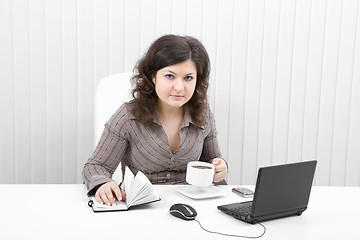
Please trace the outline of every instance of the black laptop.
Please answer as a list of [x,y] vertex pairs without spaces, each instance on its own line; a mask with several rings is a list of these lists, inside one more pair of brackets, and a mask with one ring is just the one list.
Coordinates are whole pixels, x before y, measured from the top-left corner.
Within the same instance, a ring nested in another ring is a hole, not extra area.
[[218,206],[218,209],[238,219],[252,224],[263,221],[285,217],[295,215],[301,215],[307,208],[315,170],[317,162],[316,160],[302,162],[273,166],[259,168],[256,185],[253,201],[241,202]]

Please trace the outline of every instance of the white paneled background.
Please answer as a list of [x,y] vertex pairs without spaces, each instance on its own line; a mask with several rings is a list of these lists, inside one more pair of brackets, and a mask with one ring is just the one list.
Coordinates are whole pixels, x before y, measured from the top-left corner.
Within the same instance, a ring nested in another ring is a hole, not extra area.
[[0,0],[0,183],[81,183],[82,166],[93,151],[94,93],[97,85],[102,78],[113,73],[132,71],[136,62],[155,38],[168,33],[192,35],[200,39],[208,50],[212,61],[211,83],[209,94],[211,107],[215,114],[222,153],[229,163],[230,170],[228,182],[232,184],[255,184],[257,167],[313,159],[319,159],[315,180],[316,185],[360,186],[360,0],[150,0]]

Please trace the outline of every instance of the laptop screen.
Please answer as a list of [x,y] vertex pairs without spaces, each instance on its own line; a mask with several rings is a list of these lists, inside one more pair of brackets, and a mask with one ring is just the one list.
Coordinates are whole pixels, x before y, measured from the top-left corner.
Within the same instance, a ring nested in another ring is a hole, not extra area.
[[289,164],[274,166],[260,168],[258,174],[251,216],[257,216],[305,208],[306,209],[308,202],[313,181],[313,178],[317,161],[313,160],[314,161],[309,161]]

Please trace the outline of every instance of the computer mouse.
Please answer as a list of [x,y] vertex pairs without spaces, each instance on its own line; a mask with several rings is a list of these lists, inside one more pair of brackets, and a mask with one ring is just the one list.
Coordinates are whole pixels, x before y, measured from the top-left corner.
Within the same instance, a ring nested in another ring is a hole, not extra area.
[[180,203],[179,203],[171,206],[169,210],[170,214],[176,217],[180,218],[184,220],[194,220],[197,215],[197,213],[194,208],[188,205]]

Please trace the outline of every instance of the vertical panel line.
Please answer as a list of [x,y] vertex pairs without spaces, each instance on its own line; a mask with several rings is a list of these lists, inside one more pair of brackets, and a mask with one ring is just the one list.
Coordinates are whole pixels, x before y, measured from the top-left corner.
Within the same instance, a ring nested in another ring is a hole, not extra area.
[[91,16],[91,20],[89,21],[90,27],[90,32],[91,38],[90,43],[91,55],[91,59],[90,61],[92,68],[90,72],[91,72],[91,77],[90,81],[92,89],[93,95],[94,93],[94,86],[96,85],[95,72],[95,63],[94,56],[96,51],[95,50],[95,43],[96,39],[95,26],[96,16],[95,11],[95,0],[90,0],[89,4],[90,8],[89,16],[90,15]]
[[[233,65],[231,62],[230,67],[230,71],[229,75],[230,75],[229,91],[229,95],[228,97],[229,101],[228,101],[230,106],[229,107],[227,123],[227,133],[228,131],[227,138],[227,156],[229,156],[230,148],[230,143],[229,145],[230,139],[230,125],[231,115],[231,96],[232,90],[231,92],[232,86],[232,78],[233,80],[232,69]],[[234,1],[236,0],[233,0],[232,3],[233,4],[232,11],[233,16],[232,17],[232,34],[231,45],[231,49],[233,49],[234,43],[234,35],[235,29],[234,31],[235,15],[234,5],[235,7]],[[231,61],[233,61],[233,51],[231,51],[230,56]]]
[[[173,30],[173,19],[171,16],[170,23],[170,31],[172,34]],[[173,12],[173,0],[171,0],[170,3],[170,7],[172,14]]]
[[[123,23],[124,27],[123,30],[124,28],[123,41],[123,48],[124,52],[123,57],[123,71],[128,71],[124,69],[126,69],[125,53],[126,47],[126,33],[125,35],[126,31],[126,6],[127,8],[126,0],[123,0]],[[156,7],[155,9],[155,18],[157,14],[156,11]],[[155,28],[156,30],[156,27]]]
[[16,47],[15,40],[16,36],[15,31],[15,12],[16,10],[13,1],[11,1],[12,5],[12,18],[13,28],[12,26],[13,34],[13,39],[12,37],[13,45],[13,77],[14,93],[13,98],[14,96],[14,146],[14,174],[13,178],[14,183],[17,183],[17,179],[18,165],[16,157],[17,153],[16,144],[16,129],[17,131],[16,121],[17,117],[18,117],[16,113],[16,92],[17,87],[16,80],[15,72],[16,66],[16,59],[15,51]]
[[305,123],[306,105],[306,99],[307,91],[306,93],[308,82],[308,73],[309,57],[310,35],[310,31],[312,23],[312,18],[311,18],[313,10],[312,0],[310,0],[310,6],[309,21],[308,28],[307,47],[306,57],[305,76],[305,82],[303,100],[303,108],[302,113],[303,111],[302,118],[302,122],[301,141],[301,152],[300,159],[301,161],[304,160],[303,158],[304,146],[303,148],[304,142]]
[[[322,93],[321,87],[323,84],[324,63],[324,55],[325,43],[325,39],[327,23],[327,18],[328,12],[327,14],[328,4],[328,0],[326,0],[325,5],[325,7],[324,12],[325,10],[324,19],[324,23],[323,30],[324,28],[322,39],[323,40],[322,45],[322,52],[320,68],[321,68],[320,75],[320,85],[318,97],[319,98],[318,103],[319,101],[319,109],[317,119],[317,125],[316,138],[315,155],[317,160],[318,158],[318,154],[319,136],[320,118]],[[314,177],[315,181],[316,179],[316,174]]]
[[[360,8],[360,4],[358,1],[358,6],[357,17],[356,30],[356,32],[360,21],[358,20],[360,20],[359,16]],[[355,43],[357,42],[357,38],[358,34],[360,34],[358,31],[355,36]],[[358,186],[360,186],[360,174],[358,177],[359,179]],[[352,75],[354,75],[354,72],[356,68],[353,68],[353,72]],[[356,46],[358,46],[360,49],[360,46],[358,45],[356,45],[355,46],[355,50],[356,48]],[[355,54],[355,52],[357,51],[354,51],[354,56]],[[353,63],[354,65],[354,60]],[[355,57],[354,58],[355,60]]]
[[[79,44],[80,46],[79,39],[80,38],[79,33],[80,16],[79,9],[79,0],[76,0],[76,22],[77,20],[76,28],[76,38],[77,60],[77,64],[78,64],[76,69],[77,83],[77,129],[77,150],[78,148],[77,154],[78,162],[79,162],[81,158],[80,157],[79,144],[81,139],[80,135],[79,126],[81,125],[80,120],[80,111],[79,113],[80,105],[79,107],[80,101],[80,95],[79,91],[80,87],[80,80],[79,61],[80,55]],[[77,164],[77,167],[79,167],[79,164]],[[80,173],[79,173],[80,175],[82,174]]]
[[60,13],[59,15],[60,17],[59,21],[60,23],[60,61],[61,67],[60,65],[61,73],[61,77],[60,75],[61,83],[61,93],[62,91],[61,98],[61,125],[62,131],[61,129],[62,134],[61,139],[62,147],[61,145],[62,151],[62,157],[61,155],[62,163],[62,170],[61,168],[62,174],[62,180],[61,178],[62,183],[65,183],[66,175],[66,171],[64,171],[65,167],[65,161],[64,156],[65,158],[64,139],[65,132],[64,123],[64,97],[66,93],[63,91],[65,91],[64,86],[64,52],[63,39],[64,33],[63,35],[64,30],[63,17],[63,0],[60,0],[60,5],[61,5],[59,9]]
[[48,79],[47,67],[48,63],[48,57],[47,50],[48,40],[46,32],[47,28],[47,18],[48,14],[47,7],[47,1],[44,1],[44,50],[45,57],[44,55],[45,64],[44,68],[45,84],[44,88],[45,88],[45,138],[46,145],[45,146],[45,155],[46,157],[45,162],[46,166],[44,168],[46,172],[45,174],[46,182],[47,183],[49,183],[49,173],[48,168],[49,164],[48,161],[50,157],[48,154],[48,104],[48,90],[47,88],[48,84],[46,80],[47,79]]
[[[353,90],[354,74],[355,69],[357,69],[354,66],[355,62],[355,58],[357,46],[357,39],[358,35],[356,31],[357,31],[359,22],[359,15],[360,5],[360,1],[357,1],[357,10],[355,24],[354,31],[355,29],[354,44],[354,49],[352,59],[352,64],[351,69],[352,67],[351,76],[351,85],[350,89]],[[348,146],[350,127],[351,107],[353,103],[352,100],[353,91],[350,92],[349,103],[349,107],[348,120],[347,139],[347,144],[345,172],[344,177],[345,175],[345,186],[347,185],[346,182],[348,160],[349,144]],[[360,175],[359,177],[359,181],[358,186],[360,185]]]
[[[12,83],[13,99],[12,103],[14,111],[13,112],[13,118],[15,124],[16,113],[15,115],[15,112],[16,105],[15,102],[15,96],[16,92],[15,87],[15,45],[14,43],[15,37],[14,14],[15,9],[14,8],[14,2],[10,0],[11,12],[11,19],[10,21],[12,34],[11,32],[11,41],[12,67],[11,71],[12,77]],[[13,177],[12,182],[16,184],[16,163],[15,158],[14,158],[14,162]],[[13,148],[13,156],[15,157],[16,155],[15,138],[14,136],[12,144]],[[16,126],[17,125],[13,124],[13,131],[15,134],[16,130]]]
[[[155,18],[155,36],[158,37],[158,32],[157,34],[158,29],[157,22],[158,16],[157,18],[158,14],[158,0],[155,0],[155,14],[154,12]],[[125,23],[125,18],[124,21]]]
[[292,100],[292,96],[293,76],[293,70],[294,56],[295,36],[296,21],[297,11],[297,0],[295,0],[294,7],[293,25],[292,38],[291,56],[290,67],[290,73],[289,80],[290,78],[289,91],[287,119],[287,125],[286,144],[286,155],[285,162],[288,163],[289,159],[289,145],[290,125],[291,105]]
[[[188,13],[189,11],[188,10],[184,13],[187,15],[183,18],[185,19],[185,24],[186,28],[185,31],[187,35],[189,33],[188,22],[189,24],[188,16],[189,14]],[[188,9],[189,7],[189,0],[186,0],[185,5],[187,6],[184,8]]]
[[[94,97],[96,93],[96,77],[95,73],[96,63],[95,59],[96,47],[95,41],[96,37],[95,25],[96,17],[95,10],[96,12],[95,3],[96,0],[92,0],[91,11],[92,22],[91,27],[91,32],[92,36],[91,43],[92,47],[91,58],[92,66],[93,66],[91,71],[92,77],[92,85],[91,100],[90,98],[91,104],[90,103],[91,109],[94,109],[94,103],[95,105],[94,98]],[[93,144],[94,140],[94,132],[93,128],[91,129],[92,133],[91,135],[92,141],[91,141]],[[92,111],[91,113],[91,119],[94,124],[94,115]]]
[[[243,97],[243,113],[244,111],[242,122],[242,126],[243,132],[241,138],[241,144],[242,144],[240,156],[241,156],[241,169],[242,173],[244,172],[244,138],[245,132],[244,134],[245,125],[245,121],[246,115],[245,117],[246,109],[246,98],[247,92],[246,94],[247,76],[248,56],[248,50],[249,36],[250,20],[251,0],[248,0],[248,13],[247,20],[246,39],[245,57],[244,76],[244,89],[245,89]],[[240,183],[241,185],[244,181],[243,176],[245,174],[242,174],[241,175]],[[255,173],[256,175],[256,170]]]
[[[217,58],[219,46],[218,48],[219,36],[218,37],[219,22],[219,5],[219,1],[221,0],[217,0],[216,3],[217,6],[216,9],[217,10],[216,13],[217,14],[216,19],[217,19],[215,31],[216,31],[216,45],[215,58],[214,56],[215,62],[215,66],[217,66]],[[215,117],[216,110],[215,105],[216,107],[216,80],[214,81],[213,86],[213,90],[214,94],[213,103],[212,103],[214,107],[213,109],[213,113]],[[214,76],[215,78],[216,79],[216,77],[217,71],[215,67],[214,71],[215,70]]]
[[139,45],[138,49],[139,49],[138,55],[139,57],[141,53],[140,53],[142,38],[143,38],[143,34],[142,34],[143,32],[142,23],[143,7],[142,9],[143,2],[144,1],[140,0],[139,7],[139,24],[138,22],[139,28],[139,38],[140,38],[138,43]]
[[[356,32],[358,27],[359,21],[359,11],[360,1],[357,1],[357,10],[355,24],[354,31],[355,29],[354,44],[354,49],[352,59],[352,63],[351,70],[352,68],[351,74],[351,78],[350,89],[353,89],[354,76],[354,72],[356,68],[354,66],[355,62],[356,46],[357,38],[357,34]],[[353,105],[352,99],[353,91],[350,92],[349,101],[349,109],[348,113],[347,136],[347,142],[346,146],[347,146],[345,162],[345,166],[344,181],[346,187],[347,183],[346,185],[346,180],[348,165],[348,161],[349,143],[348,145],[349,139],[350,125],[351,109],[352,103]],[[360,177],[359,179],[359,186],[360,184]]]
[[48,120],[48,113],[47,115],[48,110],[47,105],[47,86],[48,84],[46,80],[47,78],[47,71],[46,71],[48,63],[47,60],[47,37],[45,33],[46,33],[47,20],[47,10],[46,12],[47,6],[47,1],[44,1],[43,5],[44,7],[43,24],[43,28],[44,36],[43,34],[44,40],[44,47],[43,45],[44,51],[44,66],[43,71],[44,71],[43,75],[45,79],[44,84],[44,96],[45,100],[44,109],[44,117],[45,115],[44,124],[45,122],[44,131],[45,140],[44,151],[45,160],[44,162],[45,166],[42,168],[46,171],[45,172],[43,176],[45,178],[42,180],[48,183],[48,171],[47,171],[49,155],[48,157],[48,150],[47,146],[48,140],[47,142],[48,134],[48,123],[47,118]]
[[[110,75],[111,56],[110,49],[111,40],[110,42],[111,35],[110,32],[111,27],[110,29],[111,17],[112,17],[110,9],[111,9],[111,0],[108,0],[107,13],[107,29],[108,27],[107,35],[108,39],[107,40],[108,43],[107,48],[107,54],[108,52],[107,58],[108,62],[107,67],[107,75]],[[96,88],[95,91],[96,93]],[[141,17],[141,14],[140,15]]]
[[139,0],[139,6],[138,10],[139,12],[138,16],[139,14],[138,28],[140,32],[139,31],[139,36],[140,38],[138,42],[138,52],[137,56],[141,56],[141,39],[142,33],[142,29],[141,25],[142,27],[141,21],[142,23],[142,16],[141,12],[142,8],[141,5],[142,7],[142,0]]
[[201,23],[201,28],[200,39],[202,39],[203,35],[203,25],[204,11],[204,3],[203,1],[205,0],[201,0],[201,20],[200,25]]
[[27,27],[28,33],[27,31],[28,39],[28,43],[29,51],[28,58],[29,66],[29,70],[28,74],[30,86],[29,89],[29,110],[30,114],[29,118],[30,134],[29,141],[30,139],[29,146],[30,146],[29,151],[29,156],[30,166],[28,170],[29,172],[29,178],[30,184],[32,181],[32,167],[31,167],[33,163],[32,154],[32,139],[31,137],[33,132],[32,129],[32,120],[31,116],[32,110],[32,94],[33,94],[31,86],[32,85],[31,83],[32,81],[30,71],[31,73],[31,53],[30,49],[31,47],[30,28],[30,5],[29,0],[27,2],[27,21],[28,29]]
[[279,10],[278,23],[277,41],[276,46],[276,61],[275,76],[274,87],[273,106],[274,112],[272,122],[272,140],[271,153],[271,157],[270,161],[271,165],[273,165],[273,161],[274,143],[274,137],[275,121],[276,105],[277,107],[276,101],[277,89],[278,77],[279,57],[279,46],[280,30],[281,20],[280,22],[281,16],[282,4],[282,0],[280,0]]
[[[75,15],[74,19],[75,19],[75,32],[76,52],[76,59],[75,64],[76,64],[75,68],[76,84],[76,100],[77,102],[75,103],[76,107],[76,122],[77,122],[76,126],[80,125],[79,124],[78,122],[79,116],[79,111],[78,113],[79,105],[79,91],[78,93],[79,87],[79,60],[78,62],[79,57],[78,55],[79,51],[78,46],[79,46],[78,41],[78,17],[79,19],[78,12],[78,0],[74,0],[76,1],[74,5],[75,7],[75,12],[74,10]],[[77,157],[77,161],[75,165],[76,169],[76,179],[81,179],[81,173],[79,170],[79,165],[78,163],[80,159],[79,156],[79,148],[78,150],[79,145],[78,144],[80,139],[79,137],[79,133],[77,130],[76,135],[76,143],[77,145],[75,149],[76,153],[75,154]]]
[[262,25],[263,29],[262,30],[261,49],[260,69],[260,73],[259,80],[260,82],[258,92],[259,90],[258,103],[258,109],[257,126],[257,130],[256,149],[256,157],[255,155],[256,163],[256,170],[258,169],[259,165],[259,144],[260,130],[259,132],[260,126],[261,104],[261,91],[262,87],[263,69],[263,65],[264,45],[264,41],[265,21],[265,17],[266,1],[264,1],[263,4],[263,13],[262,11],[263,18]]
[[331,142],[330,151],[331,151],[330,158],[330,163],[329,180],[329,184],[331,185],[333,162],[334,146],[335,120],[336,106],[338,91],[338,79],[339,65],[340,47],[342,39],[341,32],[342,32],[343,12],[343,1],[341,1],[340,18],[340,22],[339,37],[337,45],[338,45],[336,61],[336,65],[335,82],[334,97],[333,110],[333,114],[334,116],[332,120],[331,138]]

